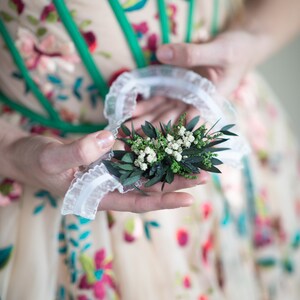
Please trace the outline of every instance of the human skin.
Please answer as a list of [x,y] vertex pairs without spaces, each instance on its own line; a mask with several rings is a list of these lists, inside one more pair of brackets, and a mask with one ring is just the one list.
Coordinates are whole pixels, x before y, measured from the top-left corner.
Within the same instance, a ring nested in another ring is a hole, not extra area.
[[[246,2],[244,15],[243,19],[230,24],[227,30],[208,42],[200,44],[171,44],[161,46],[157,52],[157,57],[162,63],[191,68],[205,75],[215,83],[219,91],[224,95],[228,95],[236,88],[246,72],[255,67],[283,45],[299,32],[300,26],[300,19],[298,13],[300,9],[300,0],[253,0]],[[6,123],[0,119],[0,175],[11,178],[30,185],[44,188],[57,195],[63,195],[66,191],[73,178],[74,173],[79,166],[91,163],[110,149],[114,141],[108,132],[99,132],[87,135],[78,140],[71,142],[54,138],[39,136],[32,136]],[[133,192],[122,195],[116,192],[110,193],[102,200],[99,209],[141,212],[167,208],[173,208],[191,205],[193,198],[187,193],[178,193],[173,191],[203,183],[207,180],[207,174],[203,173],[195,180],[177,180],[171,185],[166,185],[164,193],[160,192],[160,186],[156,185],[149,190],[149,197],[145,197],[138,193]],[[137,128],[146,120],[153,123],[166,122],[171,119],[176,120],[185,110],[190,118],[198,112],[194,109],[180,102],[175,102],[158,97],[150,101],[158,101],[160,110],[152,109],[159,107],[146,101],[139,102],[133,118],[134,123]],[[108,144],[101,143],[101,141],[107,140]]]

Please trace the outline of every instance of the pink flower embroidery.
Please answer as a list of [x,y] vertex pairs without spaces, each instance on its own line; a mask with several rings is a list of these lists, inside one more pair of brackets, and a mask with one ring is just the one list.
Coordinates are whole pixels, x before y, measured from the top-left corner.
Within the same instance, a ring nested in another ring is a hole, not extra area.
[[140,38],[145,34],[148,32],[149,28],[147,23],[146,22],[142,22],[138,24],[132,24],[132,26],[138,37],[139,38]]
[[23,10],[24,12],[25,5],[23,1],[21,0],[11,0],[11,1],[16,7],[17,12],[19,15],[22,14]]
[[179,245],[179,246],[183,247],[187,245],[189,239],[189,235],[186,229],[182,228],[177,230],[177,241]]
[[75,49],[73,44],[69,42],[68,43],[64,43],[57,41],[56,37],[52,35],[49,35],[40,42],[28,29],[20,28],[18,32],[18,38],[16,44],[22,55],[29,70],[37,70],[43,74],[48,73],[52,73],[59,68],[69,72],[74,72],[74,64],[80,62],[79,58],[75,52]]
[[42,11],[40,18],[41,21],[45,21],[49,15],[51,13],[55,11],[56,10],[54,4],[52,3],[48,4],[50,5],[45,6],[43,10]]
[[17,201],[20,197],[22,193],[22,189],[21,185],[14,181],[10,179],[4,179],[0,184],[0,206],[6,206],[13,202]]
[[[105,249],[101,249],[95,253],[94,260],[95,273],[102,271],[103,273],[100,279],[93,283],[89,283],[87,278],[89,277],[85,273],[81,278],[79,284],[79,289],[92,289],[95,299],[102,300],[106,299],[106,294],[108,286],[109,287],[117,292],[116,286],[113,280],[112,275],[112,260],[106,258],[106,254]],[[80,298],[77,300],[83,300],[86,298]],[[80,296],[83,297],[85,296]]]
[[92,53],[96,50],[97,46],[97,40],[95,35],[92,31],[88,31],[86,32],[81,32],[81,33],[84,38],[91,53]]
[[191,287],[191,281],[189,276],[187,275],[183,277],[183,284],[184,288],[188,289],[189,288]]

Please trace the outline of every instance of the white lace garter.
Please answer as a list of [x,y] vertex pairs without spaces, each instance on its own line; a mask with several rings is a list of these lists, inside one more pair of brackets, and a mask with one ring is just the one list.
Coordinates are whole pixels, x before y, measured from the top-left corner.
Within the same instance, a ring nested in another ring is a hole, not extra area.
[[[135,109],[137,96],[141,94],[146,99],[158,95],[182,101],[193,106],[199,110],[201,117],[205,119],[209,124],[213,124],[219,120],[215,128],[217,130],[230,123],[234,123],[234,111],[230,103],[220,96],[213,85],[210,81],[191,71],[185,69],[168,66],[151,66],[146,68],[124,73],[113,83],[107,96],[105,102],[104,114],[108,121],[108,125],[106,129],[109,130],[116,136],[118,130],[122,123],[131,117]],[[75,214],[90,219],[94,219],[101,199],[109,192],[118,190],[121,194],[133,189],[124,189],[118,179],[109,174],[106,168],[101,161],[104,159],[110,159],[113,153],[107,153],[106,155],[87,167],[85,171],[78,171],[70,187],[65,196],[62,208],[62,215]],[[220,152],[218,157],[225,163],[235,167],[241,166],[241,160],[243,156],[249,153],[249,147],[246,141],[240,135],[237,137],[231,137],[228,141],[224,143],[224,147],[229,147],[231,150]]]

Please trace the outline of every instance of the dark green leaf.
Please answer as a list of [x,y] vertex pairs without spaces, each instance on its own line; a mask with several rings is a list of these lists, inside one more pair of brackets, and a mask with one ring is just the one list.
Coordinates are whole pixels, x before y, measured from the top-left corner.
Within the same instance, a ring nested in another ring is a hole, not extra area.
[[206,152],[213,152],[211,153],[216,152],[224,151],[229,150],[231,149],[229,148],[220,148],[222,147],[218,148],[213,148],[209,147],[204,149],[201,151]]
[[201,149],[199,149],[195,147],[192,147],[188,149],[184,149],[182,152],[182,156],[194,156],[199,155],[204,151]]
[[119,160],[121,160],[124,155],[128,153],[127,151],[121,150],[116,150],[114,151],[113,152],[113,157]]
[[122,184],[123,186],[127,186],[135,184],[139,179],[140,181],[141,175],[137,175],[135,176],[130,177],[126,179],[122,182]]
[[156,131],[152,124],[146,121],[144,126],[143,124],[141,127],[146,136],[147,136],[151,138],[157,138],[157,136]]
[[186,130],[191,131],[193,130],[199,121],[200,120],[200,116],[197,116],[193,118],[186,126]]
[[130,136],[131,134],[131,132],[128,127],[124,124],[122,124],[121,127],[122,130],[125,135],[126,136]]
[[134,168],[135,167],[131,164],[118,164],[118,168],[119,168],[126,171],[132,171]]
[[225,135],[230,136],[238,136],[238,135],[232,132],[228,131],[219,131]]
[[121,160],[124,162],[129,163],[133,163],[134,161],[134,157],[133,153],[126,153],[122,158]]
[[160,182],[163,177],[164,174],[160,174],[154,177],[148,181],[146,182],[144,186],[146,187],[150,187],[159,182]]
[[224,163],[222,161],[218,159],[213,157],[211,160],[212,164],[215,165],[220,165]]
[[223,138],[221,139],[217,139],[213,141],[206,145],[206,147],[212,147],[219,144],[226,142],[228,139]]
[[174,174],[172,170],[170,169],[168,169],[165,180],[166,180],[167,183],[170,184],[174,181]]
[[104,160],[103,162],[102,160],[102,162],[105,166],[110,174],[119,178],[121,175],[119,171],[115,168],[113,166],[113,162]]
[[160,122],[159,122],[162,134],[164,135],[162,136],[166,136],[167,135],[164,127],[162,123]]
[[221,128],[220,132],[225,131],[227,131],[236,125],[234,124],[229,124]]
[[207,171],[215,173],[221,173],[221,171],[217,168],[214,166],[209,167],[204,165],[205,164],[201,164],[199,165],[200,169],[201,169],[205,171]]

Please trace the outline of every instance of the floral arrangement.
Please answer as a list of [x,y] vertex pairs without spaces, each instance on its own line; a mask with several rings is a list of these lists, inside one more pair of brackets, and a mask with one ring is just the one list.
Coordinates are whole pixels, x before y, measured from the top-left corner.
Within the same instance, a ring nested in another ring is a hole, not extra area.
[[161,181],[163,190],[165,183],[172,184],[175,174],[190,179],[195,179],[202,169],[211,172],[220,173],[220,171],[216,166],[221,165],[222,161],[217,158],[218,152],[228,150],[229,148],[214,147],[223,143],[229,139],[223,136],[235,136],[236,134],[230,131],[234,124],[229,124],[214,132],[213,129],[217,123],[208,129],[205,123],[195,129],[200,119],[200,116],[193,118],[190,122],[186,123],[186,115],[185,112],[173,126],[170,120],[167,125],[160,123],[160,129],[156,128],[150,123],[146,121],[141,127],[143,134],[137,133],[132,124],[131,130],[122,123],[121,129],[126,137],[117,138],[126,144],[126,149],[113,151],[113,155],[112,159],[103,161],[110,174],[118,178],[120,182],[123,186],[132,186],[140,191],[136,184],[140,179],[146,180],[143,187],[149,187]]

